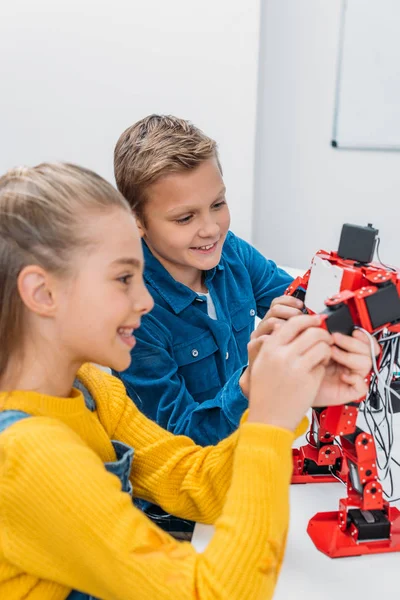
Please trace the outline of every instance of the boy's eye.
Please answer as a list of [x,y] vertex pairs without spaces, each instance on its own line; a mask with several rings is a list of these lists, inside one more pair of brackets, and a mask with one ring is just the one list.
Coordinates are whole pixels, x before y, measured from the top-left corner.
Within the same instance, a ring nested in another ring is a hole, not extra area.
[[193,215],[189,215],[175,220],[177,223],[182,224],[188,223],[191,220],[192,216]]
[[125,285],[128,285],[133,276],[132,274],[127,274],[129,275],[125,275],[120,277],[119,276],[117,280]]
[[221,208],[222,206],[226,204],[226,201],[224,200],[222,200],[218,202],[213,205],[212,208],[217,209]]

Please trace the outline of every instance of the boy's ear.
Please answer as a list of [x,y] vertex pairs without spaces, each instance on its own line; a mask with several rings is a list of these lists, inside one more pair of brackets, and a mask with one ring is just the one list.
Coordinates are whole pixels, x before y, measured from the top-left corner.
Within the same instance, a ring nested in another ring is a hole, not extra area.
[[145,229],[143,224],[141,220],[137,217],[135,215],[135,219],[137,227],[139,231],[140,236],[143,237],[144,237],[145,233]]
[[53,316],[56,308],[56,302],[51,287],[51,279],[48,273],[38,265],[28,265],[22,269],[18,277],[17,284],[20,296],[23,302],[28,309],[36,314],[47,317]]

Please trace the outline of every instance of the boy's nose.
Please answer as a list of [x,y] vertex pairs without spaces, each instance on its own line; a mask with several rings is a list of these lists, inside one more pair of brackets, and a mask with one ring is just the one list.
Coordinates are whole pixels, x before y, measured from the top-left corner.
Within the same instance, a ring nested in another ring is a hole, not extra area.
[[215,237],[219,232],[219,228],[220,230],[218,223],[212,219],[208,219],[208,220],[203,222],[199,232],[200,237],[209,238]]

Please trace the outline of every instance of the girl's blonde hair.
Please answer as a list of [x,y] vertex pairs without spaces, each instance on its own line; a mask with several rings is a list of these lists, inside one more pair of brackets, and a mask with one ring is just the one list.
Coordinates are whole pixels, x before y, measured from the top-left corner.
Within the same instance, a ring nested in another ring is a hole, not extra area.
[[9,359],[14,353],[23,334],[24,307],[18,291],[17,283],[18,275],[24,267],[30,264],[38,264],[50,272],[62,275],[73,270],[72,252],[87,247],[90,243],[90,238],[85,233],[85,219],[90,212],[107,210],[113,207],[119,207],[130,212],[129,206],[121,194],[110,184],[92,171],[70,164],[56,164],[44,163],[32,168],[15,168],[0,178],[0,377],[4,373]]

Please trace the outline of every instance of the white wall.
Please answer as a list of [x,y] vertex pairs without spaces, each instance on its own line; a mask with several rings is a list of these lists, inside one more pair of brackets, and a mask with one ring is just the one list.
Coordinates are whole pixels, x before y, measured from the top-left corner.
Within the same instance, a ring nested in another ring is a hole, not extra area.
[[381,230],[381,260],[400,266],[400,153],[345,151],[331,148],[339,36],[341,0],[269,0],[263,3],[263,13],[261,17],[260,81],[257,132],[257,157],[255,179],[254,242],[263,252],[282,264],[306,268],[316,250],[322,247],[328,250],[337,248],[342,222],[361,224],[371,222]]
[[35,164],[44,160],[66,160],[89,166],[113,182],[112,154],[115,142],[122,131],[138,119],[152,112],[171,113],[191,120],[219,142],[232,213],[232,226],[239,235],[249,239],[251,233],[255,123],[256,114],[259,0],[203,0],[196,2],[184,0],[13,0],[0,4],[0,173],[17,164]]

